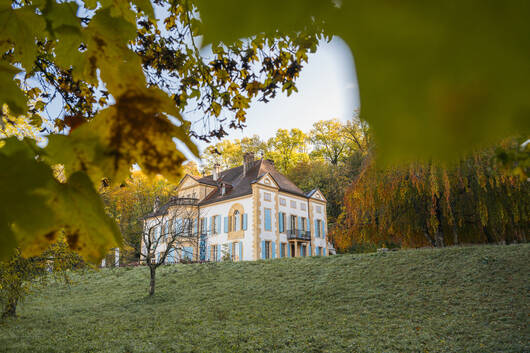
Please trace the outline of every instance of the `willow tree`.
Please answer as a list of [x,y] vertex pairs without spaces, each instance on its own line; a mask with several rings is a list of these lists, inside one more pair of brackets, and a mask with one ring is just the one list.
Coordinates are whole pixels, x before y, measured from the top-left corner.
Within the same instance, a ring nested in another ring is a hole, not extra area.
[[516,175],[508,175],[496,164],[494,149],[487,149],[473,154],[457,163],[449,165],[443,165],[435,163],[414,163],[403,166],[387,168],[378,168],[372,159],[367,159],[364,168],[345,195],[345,209],[341,217],[341,225],[333,233],[333,238],[337,246],[342,249],[347,249],[356,243],[370,243],[379,245],[392,243],[407,247],[415,247],[428,245],[438,247],[463,243],[488,243],[520,241],[526,241],[527,232],[530,227],[530,187],[527,180]]

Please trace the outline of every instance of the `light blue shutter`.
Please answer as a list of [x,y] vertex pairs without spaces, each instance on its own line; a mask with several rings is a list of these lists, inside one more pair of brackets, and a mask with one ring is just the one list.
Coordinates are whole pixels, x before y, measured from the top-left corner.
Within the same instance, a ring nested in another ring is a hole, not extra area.
[[265,241],[261,241],[262,259],[265,259]]
[[272,257],[273,259],[276,258],[275,243],[273,240],[272,245]]
[[311,244],[308,244],[308,255],[307,253],[308,256],[312,256],[311,249]]
[[193,230],[194,234],[193,232],[194,235],[198,234],[198,221],[197,219],[193,219]]
[[228,227],[229,217],[225,216],[227,217],[224,217],[224,232],[227,233],[228,233]]
[[242,261],[243,259],[243,242],[241,242],[243,241],[239,242],[239,261]]
[[317,220],[314,221],[315,237],[319,237],[320,235],[320,229],[319,229]]
[[287,243],[287,249],[288,257],[291,257],[291,247],[289,243]]
[[326,231],[325,226],[325,222],[323,219],[321,223],[322,225],[322,238],[325,239],[325,235]]
[[211,248],[208,244],[206,254],[206,260],[209,261],[210,261],[210,256]]
[[214,221],[214,217],[212,216],[210,217],[209,232],[211,234],[213,234],[214,228],[213,230]]
[[283,221],[282,212],[279,212],[278,217],[279,215],[279,232],[282,233],[283,233],[284,229],[283,230],[284,226]]
[[217,218],[216,221],[216,228],[217,234],[220,234],[221,232],[221,216],[219,215],[215,217]]
[[221,244],[218,244],[217,249],[217,261],[220,261],[221,259]]
[[243,219],[243,230],[247,230],[247,215],[246,213],[242,215]]
[[327,249],[323,248],[323,256],[326,256],[326,250]]
[[232,258],[232,243],[230,243],[228,244],[229,250],[229,254],[231,260]]
[[266,209],[264,210],[265,220],[265,230],[270,231],[272,229],[271,224],[271,213],[270,209]]
[[310,223],[309,218],[306,218],[306,224],[307,222],[306,227],[306,231],[309,232],[310,232]]

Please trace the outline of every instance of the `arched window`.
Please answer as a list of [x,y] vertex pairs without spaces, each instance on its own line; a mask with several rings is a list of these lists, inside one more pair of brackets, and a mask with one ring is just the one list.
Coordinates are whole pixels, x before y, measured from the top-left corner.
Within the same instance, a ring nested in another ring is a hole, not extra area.
[[235,231],[239,231],[241,228],[241,219],[240,214],[238,210],[236,210],[235,212],[234,210],[233,222],[234,220],[233,230]]

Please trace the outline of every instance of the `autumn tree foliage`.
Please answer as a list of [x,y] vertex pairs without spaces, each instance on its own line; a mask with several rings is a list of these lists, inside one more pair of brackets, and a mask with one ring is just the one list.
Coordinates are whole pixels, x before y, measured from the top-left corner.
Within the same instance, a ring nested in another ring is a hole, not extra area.
[[[252,100],[268,101],[282,90],[290,94],[296,90],[295,82],[310,53],[315,51],[323,33],[319,21],[308,21],[291,31],[269,33],[231,42],[216,42],[204,52],[202,26],[196,1],[134,0],[67,1],[13,0],[0,4],[0,76],[3,88],[0,92],[1,129],[22,129],[24,122],[46,137],[47,144],[38,146],[30,139],[6,139],[0,149],[0,170],[11,170],[0,174],[0,185],[12,185],[1,191],[5,207],[0,207],[0,257],[7,258],[18,245],[26,256],[38,255],[65,229],[68,244],[92,261],[96,261],[110,248],[121,244],[120,232],[113,221],[106,216],[104,206],[96,195],[101,183],[119,185],[128,177],[132,166],[136,164],[149,176],[162,174],[174,182],[179,180],[186,159],[174,142],[178,139],[192,154],[199,155],[191,137],[208,140],[224,136],[228,128],[241,128],[245,122],[245,112]],[[181,114],[189,105],[203,113],[200,121],[187,122]],[[54,176],[55,165],[61,165],[61,181]],[[19,207],[6,206],[16,202]]]
[[411,163],[406,165],[383,168],[378,167],[372,158],[367,158],[361,171],[345,194],[345,209],[340,219],[340,223],[333,231],[331,236],[336,246],[342,250],[346,250],[357,244],[394,245],[408,247],[457,245],[464,243],[487,243],[527,241],[527,235],[530,228],[530,187],[527,180],[517,175],[505,173],[495,158],[494,148],[477,151],[455,164],[444,165],[432,162],[428,163]]

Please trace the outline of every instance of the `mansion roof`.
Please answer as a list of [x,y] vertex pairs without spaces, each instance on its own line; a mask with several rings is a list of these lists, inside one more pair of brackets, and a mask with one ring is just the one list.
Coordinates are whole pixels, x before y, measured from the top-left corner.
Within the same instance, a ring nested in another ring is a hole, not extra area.
[[[199,184],[203,184],[215,187],[204,199],[195,203],[200,206],[206,205],[239,197],[252,194],[252,184],[256,183],[264,176],[268,174],[274,179],[280,191],[302,197],[307,198],[311,198],[318,189],[315,189],[305,193],[290,180],[276,169],[272,161],[265,159],[253,160],[247,164],[247,170],[245,174],[243,165],[225,170],[219,173],[217,180],[214,180],[213,175],[210,175],[199,178],[187,175]],[[165,214],[170,207],[177,204],[179,199],[172,197],[170,201],[158,208],[158,210],[147,215],[146,218]],[[224,195],[222,192],[222,184],[226,185]]]

